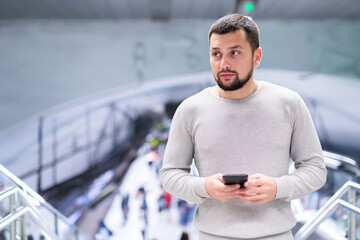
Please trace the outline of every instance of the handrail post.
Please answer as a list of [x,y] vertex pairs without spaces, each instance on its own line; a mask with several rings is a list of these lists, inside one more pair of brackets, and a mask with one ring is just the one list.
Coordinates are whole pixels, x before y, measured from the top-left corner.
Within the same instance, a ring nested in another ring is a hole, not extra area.
[[[20,221],[20,238],[21,240],[25,240],[26,238],[26,234],[25,219],[25,215],[22,215]],[[24,206],[24,202],[23,201],[20,197],[19,200],[20,206],[24,207],[22,206]]]
[[54,219],[55,217],[54,221],[55,233],[58,237],[59,236],[58,225],[58,217],[56,213],[54,213]]
[[43,117],[41,117],[39,118],[38,127],[38,158],[37,177],[37,190],[40,194],[41,193],[42,179],[42,174],[43,156],[43,124],[44,120]]
[[20,235],[20,239],[23,240],[27,239],[26,238],[26,234],[25,219],[25,215],[23,215],[22,217],[21,215],[20,226],[21,229],[19,230],[21,231]]
[[[356,214],[353,212],[349,212],[349,220],[348,218],[349,224],[349,240],[356,240]],[[348,199],[349,203],[355,206],[356,206],[356,190],[352,187],[351,187],[348,192]]]
[[[9,211],[10,209],[10,214],[13,214],[14,213],[16,208],[15,203],[16,205],[15,193],[13,194],[9,197],[10,208]],[[16,221],[12,221],[14,222],[11,222],[10,227],[10,240],[16,240]]]

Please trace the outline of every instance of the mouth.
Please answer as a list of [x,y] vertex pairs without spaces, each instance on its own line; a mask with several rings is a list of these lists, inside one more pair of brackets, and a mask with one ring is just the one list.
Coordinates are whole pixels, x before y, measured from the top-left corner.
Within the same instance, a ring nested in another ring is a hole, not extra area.
[[223,73],[219,75],[221,76],[219,77],[225,78],[226,79],[231,78],[236,75],[232,73]]

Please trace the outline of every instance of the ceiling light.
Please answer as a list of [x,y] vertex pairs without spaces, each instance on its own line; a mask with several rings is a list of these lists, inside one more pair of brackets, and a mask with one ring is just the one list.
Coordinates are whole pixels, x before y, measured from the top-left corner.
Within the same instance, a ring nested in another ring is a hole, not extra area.
[[249,12],[253,10],[254,8],[254,4],[251,2],[246,3],[246,7],[245,5],[247,11],[249,11]]

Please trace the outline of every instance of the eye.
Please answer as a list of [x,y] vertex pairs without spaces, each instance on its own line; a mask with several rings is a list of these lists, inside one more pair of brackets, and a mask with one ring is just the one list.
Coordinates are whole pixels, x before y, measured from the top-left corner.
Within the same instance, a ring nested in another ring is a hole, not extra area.
[[218,52],[214,52],[211,54],[215,57],[221,56],[220,55],[220,53]]
[[234,56],[239,55],[241,53],[237,51],[233,51],[230,53]]

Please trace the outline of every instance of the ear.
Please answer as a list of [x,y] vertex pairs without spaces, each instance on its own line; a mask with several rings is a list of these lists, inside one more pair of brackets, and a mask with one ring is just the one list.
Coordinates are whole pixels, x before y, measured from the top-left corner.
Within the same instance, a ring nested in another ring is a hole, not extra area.
[[254,52],[254,67],[255,67],[259,66],[261,61],[262,55],[262,48],[261,47],[257,48]]

